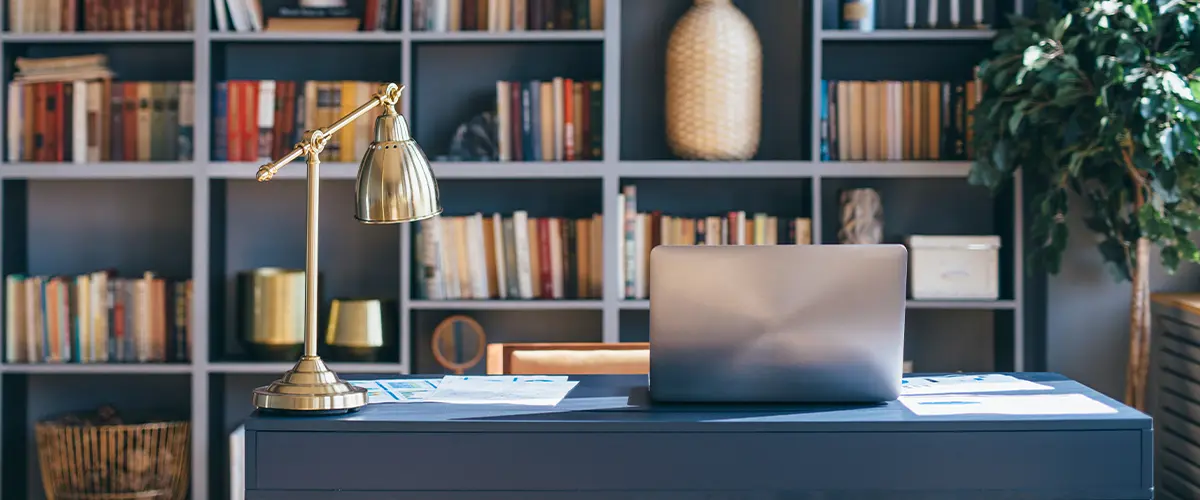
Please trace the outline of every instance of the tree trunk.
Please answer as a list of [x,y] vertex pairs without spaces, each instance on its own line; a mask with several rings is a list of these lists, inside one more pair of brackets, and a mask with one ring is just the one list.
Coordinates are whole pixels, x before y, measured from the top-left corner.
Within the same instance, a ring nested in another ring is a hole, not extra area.
[[1136,259],[1132,274],[1132,289],[1130,307],[1130,343],[1125,396],[1126,404],[1138,410],[1144,410],[1145,389],[1148,371],[1150,327],[1149,272],[1149,253],[1150,241],[1143,236],[1136,241]]

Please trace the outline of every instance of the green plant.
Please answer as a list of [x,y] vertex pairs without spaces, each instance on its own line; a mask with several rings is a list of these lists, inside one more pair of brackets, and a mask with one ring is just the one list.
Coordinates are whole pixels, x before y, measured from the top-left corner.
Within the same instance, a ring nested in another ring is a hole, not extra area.
[[985,89],[975,111],[972,143],[977,156],[970,173],[970,183],[997,188],[1005,185],[1019,168],[1028,179],[1027,191],[1033,212],[1028,239],[1034,257],[1051,273],[1057,273],[1067,241],[1068,194],[1073,191],[1087,201],[1089,212],[1083,216],[1088,228],[1098,234],[1098,249],[1118,279],[1132,281],[1129,364],[1127,368],[1126,403],[1142,408],[1148,356],[1150,246],[1159,246],[1163,266],[1172,273],[1182,261],[1200,261],[1200,252],[1188,235],[1200,226],[1200,158],[1197,154],[1200,139],[1200,2],[1193,0],[1080,0],[1041,5],[1036,19],[1012,17],[1012,27],[999,35],[995,43],[996,54],[981,65],[979,76]]

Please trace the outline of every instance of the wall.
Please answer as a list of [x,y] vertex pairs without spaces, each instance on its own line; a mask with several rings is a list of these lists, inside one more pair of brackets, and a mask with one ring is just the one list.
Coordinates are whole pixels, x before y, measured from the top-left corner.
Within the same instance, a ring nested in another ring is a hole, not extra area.
[[[1068,245],[1059,274],[1049,277],[1047,288],[1047,346],[1048,370],[1063,374],[1120,400],[1124,391],[1124,372],[1128,353],[1129,283],[1115,281],[1105,266],[1095,245],[1094,233],[1087,229],[1081,218],[1088,206],[1083,200],[1076,198],[1071,202],[1070,233]],[[1168,275],[1161,267],[1156,249],[1152,251],[1151,291],[1200,291],[1200,266],[1185,263],[1174,275]]]

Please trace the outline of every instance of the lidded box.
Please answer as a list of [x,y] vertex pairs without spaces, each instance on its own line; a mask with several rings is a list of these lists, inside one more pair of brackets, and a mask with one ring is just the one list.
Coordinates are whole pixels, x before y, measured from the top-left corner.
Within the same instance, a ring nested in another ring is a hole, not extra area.
[[1001,245],[1000,236],[944,236],[912,235],[907,238],[910,259],[909,272],[910,294],[912,299],[955,299],[994,300],[999,297],[998,270],[998,251]]

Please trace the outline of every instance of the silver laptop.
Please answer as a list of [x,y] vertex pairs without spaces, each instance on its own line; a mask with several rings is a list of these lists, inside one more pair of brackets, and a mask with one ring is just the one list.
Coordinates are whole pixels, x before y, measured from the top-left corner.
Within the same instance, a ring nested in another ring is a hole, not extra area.
[[847,402],[878,402],[896,399],[902,382],[907,252],[903,245],[780,245],[776,246],[658,246],[650,255],[650,360],[649,393],[654,402]]

